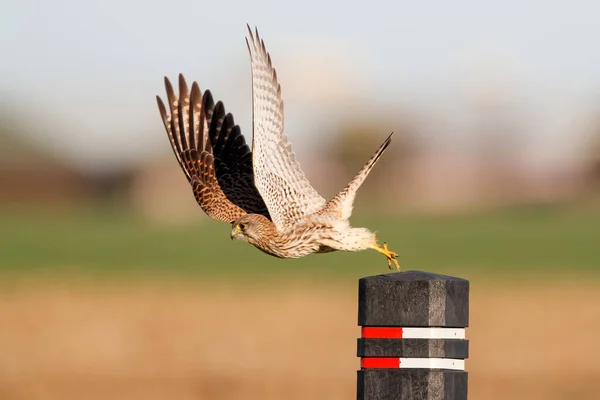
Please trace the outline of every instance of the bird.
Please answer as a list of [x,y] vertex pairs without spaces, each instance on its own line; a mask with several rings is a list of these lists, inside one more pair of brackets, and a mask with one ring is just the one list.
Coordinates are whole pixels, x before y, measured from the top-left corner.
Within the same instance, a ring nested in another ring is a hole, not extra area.
[[165,76],[166,106],[160,96],[156,96],[159,112],[174,154],[191,187],[195,198],[200,207],[210,218],[231,224],[230,238],[247,242],[268,255],[283,259],[301,258],[308,255],[341,251],[355,252],[372,249],[384,255],[389,269],[400,270],[397,253],[390,250],[386,243],[379,245],[375,233],[364,227],[352,227],[349,222],[357,192],[392,140],[393,131],[349,183],[338,193],[327,201],[312,187],[295,156],[284,129],[284,106],[281,89],[271,57],[255,26],[254,32],[247,23],[246,43],[250,57],[252,84],[252,149],[247,143],[231,113],[226,112],[222,101],[215,102],[210,90],[202,91],[195,80],[189,88],[182,74],[178,75],[178,94]]

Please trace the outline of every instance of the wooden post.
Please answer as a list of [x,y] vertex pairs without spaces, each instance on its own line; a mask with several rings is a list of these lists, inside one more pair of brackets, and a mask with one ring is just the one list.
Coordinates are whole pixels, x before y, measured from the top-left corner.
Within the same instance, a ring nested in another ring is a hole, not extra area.
[[469,305],[469,282],[463,279],[418,271],[409,271],[366,277],[359,280],[358,324],[362,327],[362,337],[358,339],[357,355],[361,358],[361,368],[357,374],[357,400],[467,400],[468,375],[465,369],[465,360],[468,356],[468,342],[465,338],[465,329],[468,325]]

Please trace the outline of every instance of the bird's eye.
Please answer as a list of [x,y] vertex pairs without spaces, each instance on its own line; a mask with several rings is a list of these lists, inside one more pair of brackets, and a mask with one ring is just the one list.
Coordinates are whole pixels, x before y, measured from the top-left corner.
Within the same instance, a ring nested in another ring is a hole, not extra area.
[[241,223],[239,224],[238,225],[238,229],[241,229],[239,230],[244,231],[246,228],[246,224]]

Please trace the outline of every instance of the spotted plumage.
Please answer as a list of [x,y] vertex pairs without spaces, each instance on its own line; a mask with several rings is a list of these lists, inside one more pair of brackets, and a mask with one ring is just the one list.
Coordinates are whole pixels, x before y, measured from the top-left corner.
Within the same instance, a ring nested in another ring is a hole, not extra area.
[[209,217],[232,224],[231,238],[246,241],[267,254],[281,258],[299,258],[310,254],[337,251],[358,251],[373,249],[385,255],[390,269],[394,265],[398,270],[397,254],[389,250],[386,244],[379,246],[373,233],[366,228],[351,227],[349,222],[356,193],[391,141],[392,133],[345,188],[327,202],[310,184],[294,155],[291,145],[284,132],[283,102],[276,72],[272,64],[271,57],[258,33],[248,28],[249,35],[246,40],[251,62],[252,80],[253,137],[251,151],[231,114],[226,114],[222,101],[215,104],[210,91],[201,92],[197,83],[193,83],[190,91],[183,76],[179,74],[179,93],[177,97],[170,82],[166,77],[167,106],[157,95],[159,111],[175,156],[191,186],[198,204]]

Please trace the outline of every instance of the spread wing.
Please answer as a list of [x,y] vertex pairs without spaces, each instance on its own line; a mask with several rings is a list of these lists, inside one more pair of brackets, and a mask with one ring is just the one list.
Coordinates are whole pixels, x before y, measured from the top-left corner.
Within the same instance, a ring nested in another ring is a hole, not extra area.
[[277,79],[276,71],[272,66],[270,55],[266,50],[264,43],[260,38],[257,29],[254,36],[248,25],[249,36],[246,40],[251,59],[252,75],[253,109],[253,162],[255,177],[255,183],[267,206],[273,221],[278,229],[282,230],[285,226],[292,224],[303,216],[315,212],[324,205],[325,201],[310,184],[295,157],[290,144],[284,132],[283,102],[281,96],[281,89]]
[[246,213],[258,213],[270,218],[265,204],[255,186],[252,165],[252,154],[231,114],[226,114],[223,104],[219,101],[215,106],[211,93],[207,90],[203,95],[195,81],[190,92],[183,76],[179,74],[179,94],[177,98],[169,80],[165,77],[165,84],[169,109],[168,112],[161,98],[157,96],[158,107],[175,156],[192,187],[195,198],[202,209],[211,218],[230,223]]
[[365,164],[363,167],[348,184],[346,187],[330,200],[327,203],[325,207],[318,211],[318,214],[332,217],[336,219],[347,220],[351,215],[354,202],[357,192],[379,159],[390,144],[394,132],[392,132]]

